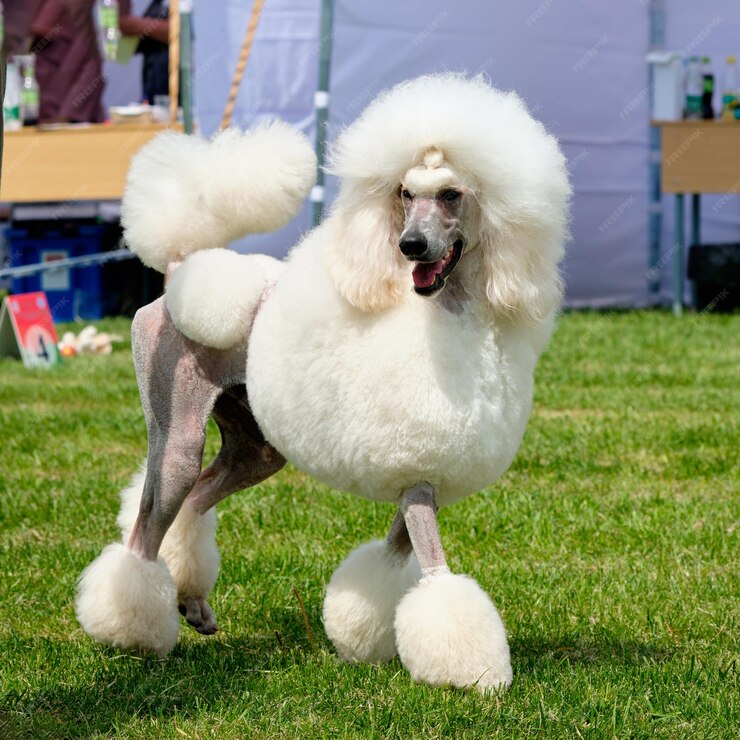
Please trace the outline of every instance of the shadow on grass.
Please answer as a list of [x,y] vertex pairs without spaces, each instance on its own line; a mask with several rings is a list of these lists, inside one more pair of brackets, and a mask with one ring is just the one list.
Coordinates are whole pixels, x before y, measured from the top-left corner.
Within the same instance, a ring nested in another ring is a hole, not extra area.
[[557,639],[545,639],[526,637],[510,640],[510,646],[515,673],[524,674],[533,673],[545,666],[563,662],[585,666],[596,664],[605,664],[634,667],[665,662],[675,656],[679,650],[676,646],[633,640],[626,640],[607,635],[599,637],[586,637],[576,634],[566,634]]
[[[281,637],[268,634],[235,639],[224,638],[180,643],[165,660],[127,655],[95,644],[82,647],[58,641],[51,648],[76,664],[52,667],[56,678],[30,677],[26,691],[5,693],[0,699],[0,739],[61,738],[118,735],[139,718],[143,724],[130,730],[134,733],[152,731],[154,721],[168,726],[173,721],[185,722],[237,712],[252,703],[252,713],[289,701],[309,706],[322,701],[322,682],[341,685],[346,692],[352,684],[383,679],[368,675],[361,666],[344,666],[328,651],[326,637],[317,636],[318,651],[308,645],[300,615],[286,609],[271,620]],[[670,659],[678,650],[635,641],[567,635],[557,640],[522,638],[511,642],[515,673],[521,680],[564,663],[587,667],[608,664],[635,666],[658,663]],[[16,640],[10,645],[0,644],[0,649],[39,651],[39,640]],[[389,668],[395,673],[403,668],[397,659]]]
[[[115,735],[137,717],[144,719],[144,729],[150,720],[169,721],[172,717],[187,721],[209,712],[225,711],[244,703],[246,697],[265,695],[268,682],[274,681],[277,674],[285,674],[333,659],[326,649],[326,640],[316,636],[317,650],[313,651],[307,640],[301,615],[287,609],[272,611],[273,633],[234,638],[220,633],[218,637],[181,641],[164,660],[151,656],[128,654],[90,642],[72,643],[44,638],[12,639],[0,643],[0,655],[9,652],[56,656],[56,664],[28,677],[23,691],[0,691],[0,739],[89,737],[95,734]],[[65,658],[69,665],[58,665]]]

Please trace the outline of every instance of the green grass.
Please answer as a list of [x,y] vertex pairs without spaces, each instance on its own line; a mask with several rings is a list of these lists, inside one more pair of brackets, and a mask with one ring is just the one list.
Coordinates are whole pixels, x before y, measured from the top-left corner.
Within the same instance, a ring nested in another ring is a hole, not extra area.
[[[511,471],[490,490],[440,513],[441,529],[453,570],[473,575],[492,595],[509,631],[515,677],[513,688],[500,699],[414,684],[398,661],[383,667],[340,664],[323,633],[320,616],[324,584],[340,560],[360,542],[383,535],[393,515],[391,508],[336,493],[291,468],[219,506],[219,540],[224,564],[211,601],[223,630],[208,639],[182,625],[179,644],[165,661],[125,655],[90,642],[73,618],[75,577],[114,538],[118,492],[145,453],[145,431],[128,346],[119,347],[112,356],[79,358],[52,372],[26,371],[15,360],[0,361],[0,738],[115,737],[119,738],[364,737],[738,737],[738,573],[740,369],[740,317],[690,316],[678,321],[665,313],[566,314],[538,370],[535,409],[520,453]],[[305,604],[317,647],[312,649],[293,588]],[[101,324],[127,334],[128,322],[116,319]],[[208,455],[216,453],[217,437],[210,429]]]

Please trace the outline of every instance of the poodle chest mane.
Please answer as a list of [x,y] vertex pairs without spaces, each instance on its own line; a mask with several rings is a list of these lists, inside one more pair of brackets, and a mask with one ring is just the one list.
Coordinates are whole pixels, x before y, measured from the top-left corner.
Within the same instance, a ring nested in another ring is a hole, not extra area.
[[446,504],[488,486],[508,468],[521,440],[530,408],[535,353],[501,336],[490,323],[472,319],[467,311],[454,311],[445,305],[412,294],[392,310],[364,316],[347,305],[305,253],[296,257],[259,313],[250,338],[247,383],[252,410],[267,439],[292,463],[331,486],[374,499],[393,501],[403,487],[425,479],[438,489],[440,504]]

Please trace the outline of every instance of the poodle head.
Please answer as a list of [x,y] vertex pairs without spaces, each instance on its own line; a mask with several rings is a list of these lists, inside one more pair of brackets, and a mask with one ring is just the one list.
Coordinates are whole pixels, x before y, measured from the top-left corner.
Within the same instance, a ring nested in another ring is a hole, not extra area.
[[380,95],[339,138],[332,151],[330,170],[342,180],[331,218],[336,230],[327,244],[325,258],[330,275],[346,300],[363,311],[385,311],[412,291],[430,299],[454,281],[464,281],[465,294],[486,300],[494,314],[516,323],[537,324],[558,307],[563,289],[558,268],[567,234],[569,187],[565,160],[555,140],[529,114],[518,96],[493,89],[482,77],[470,78],[454,74],[424,76],[401,84]]
[[432,148],[424,153],[421,163],[406,172],[401,182],[400,197],[403,209],[403,227],[399,239],[399,248],[404,258],[414,265],[411,275],[415,293],[424,296],[431,296],[443,289],[470,244],[475,244],[480,238],[480,210],[473,190],[454,168],[445,163],[443,153],[438,149]]

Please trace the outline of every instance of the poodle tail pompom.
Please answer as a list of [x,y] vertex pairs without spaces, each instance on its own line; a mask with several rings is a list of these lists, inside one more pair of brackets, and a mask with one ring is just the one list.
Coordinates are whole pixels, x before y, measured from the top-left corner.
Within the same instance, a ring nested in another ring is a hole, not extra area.
[[282,121],[274,121],[245,132],[235,129],[222,130],[210,140],[168,131],[157,136],[143,147],[132,160],[122,204],[122,222],[127,243],[146,265],[165,273],[168,264],[199,250],[225,246],[245,234],[271,231],[282,227],[297,213],[315,177],[316,158],[307,137]]
[[182,264],[171,272],[166,294],[167,308],[176,327],[188,338],[202,345],[222,350],[234,347],[248,335],[252,322],[266,289],[277,280],[283,269],[283,263],[265,255],[243,255],[228,249],[214,249],[188,256]]

